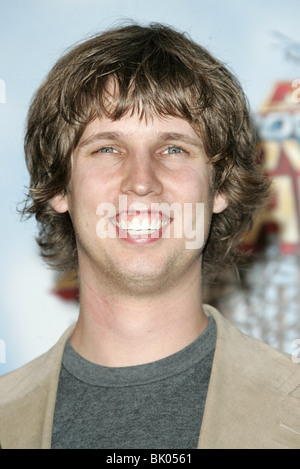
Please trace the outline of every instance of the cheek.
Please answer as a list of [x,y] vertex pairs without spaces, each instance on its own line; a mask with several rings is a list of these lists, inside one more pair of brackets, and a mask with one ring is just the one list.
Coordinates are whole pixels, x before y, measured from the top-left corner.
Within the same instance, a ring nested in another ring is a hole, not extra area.
[[71,181],[71,194],[73,201],[73,206],[80,206],[84,205],[87,211],[94,204],[99,203],[102,197],[106,186],[105,182],[96,171],[81,171],[81,173],[75,173]]
[[188,172],[182,175],[180,182],[178,182],[177,187],[179,190],[179,200],[186,202],[194,203],[199,202],[211,205],[211,200],[210,180],[208,175],[206,171],[200,172]]
[[211,219],[213,207],[213,193],[212,193],[209,175],[204,171],[200,173],[197,172],[188,174],[188,177],[181,186],[182,188],[182,196],[181,201],[193,205],[192,215],[193,223],[193,227],[195,224],[195,220],[201,220],[201,225],[209,225]]
[[76,231],[79,227],[88,226],[92,220],[93,214],[96,214],[96,208],[97,204],[95,198],[96,196],[89,181],[82,178],[75,178],[71,181],[68,199],[69,213]]
[[107,218],[115,215],[115,206],[112,202],[112,198],[115,193],[110,184],[103,180],[103,175],[101,178],[97,171],[92,172],[86,172],[83,174],[75,174],[71,182],[70,200],[69,205],[70,209],[69,211],[78,239],[84,240],[85,239],[99,238],[98,231],[100,225],[106,231],[108,230],[107,223]]

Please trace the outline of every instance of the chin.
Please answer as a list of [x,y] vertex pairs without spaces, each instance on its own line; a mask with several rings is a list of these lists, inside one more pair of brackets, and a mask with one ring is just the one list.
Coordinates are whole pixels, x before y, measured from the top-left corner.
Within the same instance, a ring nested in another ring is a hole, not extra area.
[[142,260],[131,264],[127,263],[125,268],[111,264],[106,279],[109,277],[112,288],[117,290],[118,292],[128,296],[148,296],[159,295],[166,292],[180,281],[190,263],[191,262],[179,263],[180,256],[174,256],[173,258],[169,258],[164,264],[162,262],[158,263],[153,262],[146,265]]

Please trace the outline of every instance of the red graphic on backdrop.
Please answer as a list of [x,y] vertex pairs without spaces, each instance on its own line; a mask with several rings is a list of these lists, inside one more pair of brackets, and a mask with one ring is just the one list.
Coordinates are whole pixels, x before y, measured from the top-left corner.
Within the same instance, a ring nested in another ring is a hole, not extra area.
[[265,222],[277,224],[281,251],[285,253],[300,253],[300,106],[298,96],[298,89],[294,87],[296,80],[290,82],[276,83],[268,97],[263,104],[257,117],[258,128],[261,141],[260,146],[263,152],[265,169],[266,174],[272,178],[273,200],[270,208],[265,214]]

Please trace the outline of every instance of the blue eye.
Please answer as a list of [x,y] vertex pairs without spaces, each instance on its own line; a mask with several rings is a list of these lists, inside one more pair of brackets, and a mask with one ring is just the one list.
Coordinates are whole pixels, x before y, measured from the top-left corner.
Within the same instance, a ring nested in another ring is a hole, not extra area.
[[175,146],[172,146],[168,148],[167,151],[168,154],[173,154],[182,153],[183,151],[183,149],[179,147]]
[[98,152],[103,153],[112,153],[116,151],[111,147],[102,147],[104,148],[100,148],[98,151]]

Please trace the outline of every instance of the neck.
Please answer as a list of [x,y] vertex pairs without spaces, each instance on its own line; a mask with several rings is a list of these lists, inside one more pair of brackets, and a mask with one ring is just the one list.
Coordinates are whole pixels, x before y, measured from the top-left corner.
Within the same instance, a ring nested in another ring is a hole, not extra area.
[[202,309],[199,271],[195,270],[194,274],[174,288],[163,294],[144,297],[140,296],[136,298],[106,291],[101,282],[81,280],[80,289],[80,299],[81,305],[79,318],[71,340],[72,345],[78,353],[90,361],[104,366],[117,367],[138,365],[155,361],[166,357],[182,349],[198,337],[209,323]]

